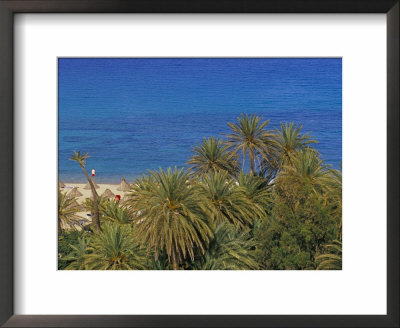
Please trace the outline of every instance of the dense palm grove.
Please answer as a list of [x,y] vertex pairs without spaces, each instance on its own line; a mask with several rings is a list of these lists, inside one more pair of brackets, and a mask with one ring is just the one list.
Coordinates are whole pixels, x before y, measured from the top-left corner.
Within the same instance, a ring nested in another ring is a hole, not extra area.
[[92,221],[82,224],[82,219],[78,214],[83,208],[74,198],[69,198],[59,189],[58,225],[59,229],[59,269],[116,270],[144,269],[157,270],[180,269],[213,270],[286,270],[341,269],[342,263],[342,180],[340,171],[332,169],[320,159],[320,155],[313,146],[316,142],[307,134],[302,134],[300,126],[284,123],[276,130],[267,129],[269,122],[256,115],[241,115],[235,123],[228,123],[228,133],[220,138],[213,137],[207,138],[193,148],[193,156],[187,161],[188,169],[169,168],[165,170],[152,171],[133,182],[128,198],[120,202],[99,197],[85,168],[87,154],[75,152],[71,159],[78,162],[90,184],[93,196],[82,205],[92,214]]

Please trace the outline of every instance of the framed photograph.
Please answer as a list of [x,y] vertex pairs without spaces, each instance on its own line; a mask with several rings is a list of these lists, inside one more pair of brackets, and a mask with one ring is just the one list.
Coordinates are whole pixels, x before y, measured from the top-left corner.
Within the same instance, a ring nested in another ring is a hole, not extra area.
[[234,1],[227,3],[168,1],[4,1],[0,1],[1,136],[1,218],[0,323],[6,327],[206,326],[325,327],[332,326],[399,327],[398,253],[399,249],[399,1],[377,1]]

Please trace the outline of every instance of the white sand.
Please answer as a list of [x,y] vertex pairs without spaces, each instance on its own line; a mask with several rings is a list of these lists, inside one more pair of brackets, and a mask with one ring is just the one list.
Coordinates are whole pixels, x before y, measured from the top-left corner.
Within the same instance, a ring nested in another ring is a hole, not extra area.
[[[84,189],[85,184],[75,183],[71,183],[65,182],[65,187],[60,189],[63,192],[67,192],[67,194],[73,189],[71,188],[77,187],[78,191],[83,194],[83,196],[77,197],[78,203],[82,203],[84,202],[86,198],[90,198],[92,196],[91,189]],[[116,190],[119,186],[119,184],[97,184],[100,188],[96,189],[97,192],[100,197],[103,194],[106,189],[110,189],[115,195],[120,195],[122,200],[126,192]]]
[[[61,192],[65,193],[65,192],[69,193],[74,187],[77,187],[78,191],[84,195],[76,198],[79,204],[83,204],[86,198],[90,198],[92,195],[91,189],[83,189],[86,184],[76,183],[72,183],[64,182],[65,186],[64,188],[60,188]],[[126,193],[130,193],[117,190],[119,186],[119,184],[102,184],[98,183],[99,188],[97,189],[96,190],[99,196],[103,194],[106,189],[110,189],[115,195],[120,195],[122,199]],[[77,213],[78,215],[87,219],[91,222],[91,217],[86,215],[90,213],[86,211],[81,212]]]

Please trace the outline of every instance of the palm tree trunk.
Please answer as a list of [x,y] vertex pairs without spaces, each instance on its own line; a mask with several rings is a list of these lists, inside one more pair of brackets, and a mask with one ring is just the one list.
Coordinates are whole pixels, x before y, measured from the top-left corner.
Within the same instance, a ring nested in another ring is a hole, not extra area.
[[172,254],[173,264],[173,270],[178,270],[178,264],[176,258],[175,252],[173,250]]
[[254,153],[252,149],[249,149],[249,154],[250,170],[250,174],[253,175],[254,175]]
[[84,166],[81,165],[81,167],[87,179],[90,186],[93,197],[94,203],[94,212],[92,216],[92,222],[94,226],[97,230],[101,230],[99,218],[98,201],[98,195],[92,180],[86,170]]

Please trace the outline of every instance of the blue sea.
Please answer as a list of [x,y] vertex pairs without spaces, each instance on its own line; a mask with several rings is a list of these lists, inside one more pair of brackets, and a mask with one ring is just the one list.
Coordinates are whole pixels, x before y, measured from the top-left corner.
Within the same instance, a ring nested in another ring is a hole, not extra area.
[[172,166],[182,167],[190,157],[192,147],[204,137],[219,136],[230,132],[226,122],[235,122],[241,113],[256,113],[270,120],[269,128],[274,129],[282,122],[292,122],[303,125],[302,132],[309,132],[319,142],[316,146],[325,162],[339,169],[342,158],[342,60],[335,58],[245,58],[169,58],[60,58],[58,62],[58,154],[59,176],[61,180],[71,182],[84,182],[85,178],[78,164],[69,160],[74,150],[89,152],[90,157],[87,162],[87,170],[96,169],[97,183],[119,183],[122,176],[131,181],[150,170]]

